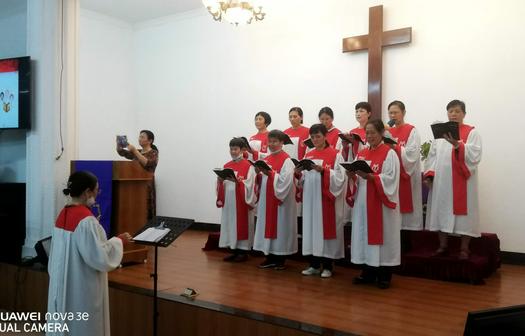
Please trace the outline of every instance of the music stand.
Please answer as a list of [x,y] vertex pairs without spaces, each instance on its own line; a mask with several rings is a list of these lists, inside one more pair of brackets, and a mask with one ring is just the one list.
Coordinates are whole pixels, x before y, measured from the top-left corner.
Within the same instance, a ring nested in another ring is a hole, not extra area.
[[172,244],[174,240],[178,238],[181,234],[193,224],[194,220],[189,219],[168,217],[156,216],[148,221],[146,225],[134,235],[134,237],[151,227],[164,228],[168,228],[171,230],[162,239],[157,242],[138,240],[134,240],[135,243],[145,245],[154,246],[154,271],[150,275],[153,279],[154,283],[153,298],[153,335],[157,336],[158,310],[158,247],[167,247]]

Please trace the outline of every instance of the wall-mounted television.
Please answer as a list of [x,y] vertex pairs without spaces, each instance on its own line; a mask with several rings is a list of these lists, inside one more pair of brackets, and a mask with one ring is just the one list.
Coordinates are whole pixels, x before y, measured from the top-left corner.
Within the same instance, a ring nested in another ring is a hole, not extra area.
[[0,129],[30,129],[31,101],[31,69],[30,56],[6,59],[0,59]]

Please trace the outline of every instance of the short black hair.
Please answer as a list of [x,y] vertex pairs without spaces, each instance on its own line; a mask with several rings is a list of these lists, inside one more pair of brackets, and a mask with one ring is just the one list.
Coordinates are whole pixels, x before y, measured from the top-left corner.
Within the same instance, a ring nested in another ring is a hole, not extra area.
[[67,187],[63,191],[64,195],[69,195],[72,197],[77,197],[81,195],[84,191],[89,190],[94,190],[98,182],[97,176],[88,171],[76,171],[70,175],[68,180]]
[[310,126],[309,133],[311,135],[319,133],[323,134],[323,136],[327,136],[325,135],[329,132],[328,131],[325,125],[320,123]]
[[355,105],[355,109],[356,111],[361,108],[365,109],[368,113],[371,113],[372,109],[370,103],[366,102],[360,102]]
[[[302,107],[292,107],[289,111],[289,115],[292,112],[297,112],[300,117],[303,118],[303,112],[301,108]],[[303,123],[303,120],[301,120],[301,123]]]
[[332,118],[333,120],[334,118],[334,114],[331,108],[327,106],[326,106],[322,108],[321,108],[318,114],[319,119],[320,118],[322,114],[326,114]]
[[265,121],[265,125],[268,126],[270,125],[272,121],[271,117],[267,112],[261,111],[255,115],[255,118],[259,116],[261,116],[263,117]]
[[280,130],[275,129],[275,130],[270,131],[268,134],[268,138],[273,138],[277,139],[281,142],[283,142],[286,140],[286,136],[285,133]]
[[400,108],[403,112],[405,111],[405,107],[404,103],[398,100],[396,100],[392,101],[388,106],[388,108],[389,110],[391,106],[396,106]]
[[241,149],[246,147],[246,143],[245,140],[240,137],[235,137],[231,139],[229,143],[229,147],[237,147],[241,148]]
[[384,133],[385,129],[384,123],[379,119],[373,119],[371,120],[370,120],[366,123],[365,128],[370,124],[371,125],[380,133]]
[[456,99],[451,101],[447,104],[446,108],[447,112],[450,108],[459,106],[466,115],[466,107],[464,102]]

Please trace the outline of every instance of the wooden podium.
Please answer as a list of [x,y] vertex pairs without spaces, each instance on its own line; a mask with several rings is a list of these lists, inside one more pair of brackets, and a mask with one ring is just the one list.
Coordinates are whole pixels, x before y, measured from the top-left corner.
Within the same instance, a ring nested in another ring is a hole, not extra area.
[[[136,161],[113,161],[113,191],[112,214],[112,233],[117,234],[127,232],[133,235],[141,229],[148,220],[147,198],[149,198],[148,191],[148,185],[153,179],[153,174],[147,171]],[[146,261],[149,248],[140,245],[128,244],[125,249],[122,263],[137,262],[142,262]]]
[[[110,234],[112,236],[117,235],[124,232],[128,232],[133,235],[145,226],[148,220],[148,185],[153,179],[153,174],[144,170],[140,164],[136,161],[71,161],[71,171],[74,172],[81,163],[88,163],[96,165],[100,163],[111,164],[112,169],[111,184],[111,207]],[[142,245],[134,244],[128,244],[125,248],[122,264],[133,262],[146,262],[149,248]],[[96,176],[96,171],[92,171]]]

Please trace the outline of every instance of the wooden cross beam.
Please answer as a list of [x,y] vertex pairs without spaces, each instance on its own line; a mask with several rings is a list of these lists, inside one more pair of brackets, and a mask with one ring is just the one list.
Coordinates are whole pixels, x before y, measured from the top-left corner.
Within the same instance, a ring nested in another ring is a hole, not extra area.
[[345,38],[343,40],[343,52],[350,52],[364,50],[368,50],[368,101],[372,107],[372,118],[381,119],[382,115],[381,110],[382,105],[381,98],[382,70],[382,47],[407,43],[411,42],[411,27],[387,31],[383,32],[383,5],[369,7],[369,31],[368,35],[364,35]]

